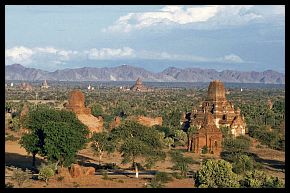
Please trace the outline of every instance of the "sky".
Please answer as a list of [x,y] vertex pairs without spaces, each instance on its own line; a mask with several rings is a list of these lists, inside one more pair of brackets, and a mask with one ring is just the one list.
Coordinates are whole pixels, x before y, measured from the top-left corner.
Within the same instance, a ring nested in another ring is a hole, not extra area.
[[226,70],[249,71],[264,71],[269,69],[285,73],[285,5],[279,5],[144,5],[67,5],[5,5],[5,65],[10,65],[16,63],[29,67],[37,68],[49,71],[54,71],[58,69],[89,67],[111,67],[125,64],[143,68],[150,71],[159,72],[168,67],[214,69],[218,71]]

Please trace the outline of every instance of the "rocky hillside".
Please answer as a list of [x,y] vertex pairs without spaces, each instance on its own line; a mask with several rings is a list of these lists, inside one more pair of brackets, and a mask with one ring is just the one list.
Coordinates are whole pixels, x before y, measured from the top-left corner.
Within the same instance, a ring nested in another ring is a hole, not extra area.
[[125,65],[109,68],[107,67],[103,68],[87,67],[72,69],[57,70],[53,72],[44,71],[39,69],[31,68],[27,68],[19,64],[14,64],[5,67],[5,79],[8,80],[49,80],[76,81],[135,81],[139,76],[143,81],[176,82],[209,82],[215,79],[218,79],[224,82],[245,83],[264,83],[285,84],[285,74],[270,70],[262,72],[257,72],[253,71],[249,72],[226,70],[219,72],[212,69],[189,68],[183,69],[172,67],[168,68],[163,71],[158,73],[154,73],[141,68]]

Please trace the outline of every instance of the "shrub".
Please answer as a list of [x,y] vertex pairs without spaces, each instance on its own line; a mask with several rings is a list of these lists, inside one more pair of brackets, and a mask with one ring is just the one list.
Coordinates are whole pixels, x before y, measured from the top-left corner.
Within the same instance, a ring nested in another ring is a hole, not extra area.
[[102,170],[102,179],[106,180],[110,180],[109,175],[108,177],[108,173],[105,169],[103,172]]
[[30,179],[31,176],[28,170],[24,171],[23,172],[20,168],[16,168],[13,172],[12,177],[13,180],[15,180],[18,186],[18,187],[22,187],[23,184]]
[[208,147],[206,146],[205,145],[202,149],[201,153],[203,154],[207,154],[209,151],[208,152]]
[[12,135],[5,135],[5,141],[16,141],[20,138],[13,136],[15,135],[10,134]]
[[44,166],[46,165],[42,165],[39,171],[38,179],[41,180],[45,181],[47,185],[48,183],[49,177],[50,179],[53,175],[54,177],[55,172],[51,167],[50,165]]
[[253,188],[282,188],[284,187],[284,183],[276,177],[266,175],[265,172],[257,170],[255,170],[246,173],[244,178],[240,181],[240,185],[241,183],[242,187]]
[[6,183],[5,184],[5,188],[14,188],[14,185],[10,182]]
[[157,172],[155,176],[155,179],[158,181],[162,183],[166,183],[172,181],[173,180],[171,176],[169,176],[171,175],[165,172]]

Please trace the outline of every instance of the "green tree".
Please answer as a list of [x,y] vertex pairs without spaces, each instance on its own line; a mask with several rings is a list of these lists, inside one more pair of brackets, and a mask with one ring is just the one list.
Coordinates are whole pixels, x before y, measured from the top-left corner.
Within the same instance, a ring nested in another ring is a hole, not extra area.
[[185,132],[181,130],[175,130],[174,140],[176,141],[176,145],[180,145],[179,144],[183,146],[187,143],[187,136],[186,132]]
[[284,183],[276,177],[271,176],[267,176],[265,172],[257,170],[253,170],[253,171],[246,172],[245,176],[240,182],[242,186],[242,187],[251,188],[282,188],[284,187]]
[[20,127],[20,124],[19,117],[16,117],[12,118],[12,130],[15,131],[19,131]]
[[30,111],[25,121],[25,127],[29,129],[29,133],[23,135],[20,142],[21,146],[25,148],[28,153],[32,153],[33,157],[33,165],[35,160],[35,155],[38,154],[45,157],[50,161],[55,162],[59,161],[61,165],[69,166],[74,160],[77,152],[84,147],[87,140],[86,138],[89,132],[86,126],[81,123],[73,112],[63,110],[61,111],[40,107],[34,110]]
[[251,145],[251,142],[249,138],[244,136],[239,136],[235,138],[225,138],[223,141],[223,146],[224,150],[228,151],[229,152],[244,152],[248,151]]
[[182,153],[178,151],[171,151],[170,154],[172,162],[174,163],[173,168],[175,170],[179,170],[182,177],[186,177],[187,173],[189,170],[189,165],[195,163],[197,163],[190,157],[184,157]]
[[233,171],[238,174],[241,174],[246,172],[247,171],[252,171],[254,169],[255,165],[253,158],[250,157],[246,155],[242,155],[238,156],[238,160],[237,158],[233,163]]
[[120,153],[121,153],[123,158],[122,163],[127,163],[131,162],[135,169],[136,174],[136,178],[138,178],[139,171],[138,170],[138,165],[136,162],[137,158],[145,158],[146,168],[151,166],[158,161],[165,159],[165,154],[162,150],[164,144],[160,137],[161,136],[160,132],[153,128],[149,128],[132,121],[126,121],[118,127],[112,130],[111,134],[112,138],[112,142]]
[[114,149],[114,147],[111,142],[110,139],[109,133],[105,132],[100,132],[102,133],[94,133],[91,139],[93,143],[92,144],[93,149],[98,157],[99,157],[99,164],[100,164],[102,157],[105,151],[110,152],[112,152]]
[[103,109],[101,105],[97,103],[96,103],[94,104],[93,104],[91,108],[91,112],[93,116],[98,117],[98,116],[103,115]]
[[210,188],[225,188],[232,187],[236,188],[240,187],[239,180],[239,176],[232,171],[232,165],[228,162],[224,160],[215,160],[209,159],[204,162],[201,167],[197,172],[195,176],[195,183],[197,187]]

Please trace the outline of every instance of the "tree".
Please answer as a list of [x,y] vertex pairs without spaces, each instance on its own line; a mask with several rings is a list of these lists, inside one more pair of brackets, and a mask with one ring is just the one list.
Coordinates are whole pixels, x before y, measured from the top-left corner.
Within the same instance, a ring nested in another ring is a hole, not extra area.
[[251,145],[251,143],[250,139],[244,136],[239,136],[235,138],[225,138],[223,141],[223,146],[224,150],[228,151],[229,152],[244,152],[248,151]]
[[176,143],[181,145],[184,146],[186,144],[187,140],[187,136],[186,132],[185,132],[181,130],[176,130],[175,133],[174,140],[175,138]]
[[149,128],[138,123],[131,121],[126,121],[118,127],[112,130],[111,134],[112,138],[112,142],[120,153],[121,153],[123,158],[122,163],[127,163],[131,162],[135,169],[136,174],[136,178],[138,178],[138,165],[136,162],[138,158],[145,158],[146,167],[148,168],[158,161],[165,159],[165,154],[162,150],[164,144],[161,138],[161,133],[153,128]]
[[180,171],[181,175],[181,176],[186,177],[187,173],[189,169],[189,165],[195,163],[194,160],[193,161],[191,157],[184,157],[182,153],[178,151],[174,151],[170,152],[171,159],[174,164],[173,169],[178,170]]
[[204,187],[211,188],[225,188],[232,187],[236,188],[240,187],[239,180],[239,176],[232,171],[232,165],[228,162],[224,160],[215,160],[209,159],[204,162],[201,167],[197,172],[195,178],[195,183],[197,187],[201,187],[206,188]]
[[25,123],[25,127],[29,129],[29,133],[26,134],[22,137],[20,142],[21,146],[25,148],[28,153],[32,153],[33,157],[33,164],[35,164],[35,155],[38,154],[45,157],[50,161],[55,162],[59,161],[60,165],[63,166],[63,165],[68,166],[74,161],[76,154],[78,150],[82,149],[87,141],[86,137],[89,132],[86,126],[81,123],[73,112],[62,110],[61,111],[57,110],[39,107],[29,112],[24,122]]
[[242,187],[251,188],[282,188],[284,187],[284,183],[276,177],[266,175],[265,172],[257,170],[253,170],[253,171],[246,172],[245,176],[241,182]]
[[15,131],[19,131],[20,127],[20,124],[19,117],[16,117],[12,118],[12,130]]
[[93,106],[92,104],[91,111],[92,115],[96,117],[97,117],[103,114],[103,109],[101,105],[97,103],[96,102]]
[[110,138],[109,133],[105,132],[100,132],[102,133],[94,133],[91,139],[93,143],[92,146],[96,153],[99,158],[99,164],[100,164],[102,157],[105,151],[110,152],[112,152],[114,148],[110,140]]
[[246,172],[247,171],[251,171],[253,170],[255,165],[255,161],[250,157],[246,155],[240,155],[233,163],[233,171],[238,174],[242,174]]

